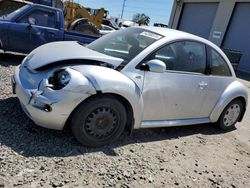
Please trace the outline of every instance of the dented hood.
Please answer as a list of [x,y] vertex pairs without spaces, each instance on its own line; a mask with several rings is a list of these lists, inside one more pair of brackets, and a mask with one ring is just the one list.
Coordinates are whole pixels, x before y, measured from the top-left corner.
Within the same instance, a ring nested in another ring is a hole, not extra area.
[[[63,42],[55,42],[46,44],[39,47],[34,50],[24,59],[23,64],[26,67],[31,70],[34,70],[50,64],[52,64],[61,61],[73,59],[94,60],[110,64],[116,67],[120,65],[122,63],[123,59],[118,58],[110,56],[94,51],[83,46],[77,42],[73,41],[67,41]],[[74,63],[73,60],[72,63]]]

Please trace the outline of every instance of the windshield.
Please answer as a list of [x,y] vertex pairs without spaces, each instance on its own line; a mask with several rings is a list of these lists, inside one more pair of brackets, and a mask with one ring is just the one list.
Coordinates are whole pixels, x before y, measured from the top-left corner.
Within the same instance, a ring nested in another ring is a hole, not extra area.
[[130,27],[132,28],[123,29],[114,32],[102,37],[86,46],[88,48],[98,52],[108,55],[123,59],[124,60],[122,64],[125,66],[129,61],[130,61],[137,55],[150,45],[161,38],[163,36],[153,32],[152,32],[142,28],[136,27]]
[[23,6],[23,7],[18,9],[11,13],[6,15],[6,14],[0,17],[0,19],[9,20],[10,20],[16,16],[18,14],[20,14],[18,13],[29,7],[31,5],[27,5]]

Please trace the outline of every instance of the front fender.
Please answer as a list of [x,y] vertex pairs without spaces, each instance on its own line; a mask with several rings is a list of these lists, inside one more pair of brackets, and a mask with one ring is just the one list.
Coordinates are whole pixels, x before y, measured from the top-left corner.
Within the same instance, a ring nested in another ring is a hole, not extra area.
[[238,81],[237,80],[233,82],[232,82],[226,89],[221,96],[210,115],[210,121],[213,122],[217,122],[221,114],[225,108],[230,102],[236,98],[241,97],[242,97],[245,99],[246,105],[247,107],[248,97],[248,92],[246,87]]
[[96,91],[99,91],[103,93],[112,93],[117,94],[125,98],[129,102],[132,107],[134,115],[134,128],[137,129],[140,127],[142,118],[143,104],[143,99],[139,87],[130,79],[128,77],[117,71],[112,69],[99,66],[85,65],[81,66],[77,66],[71,67],[74,69],[80,72],[86,77],[87,77],[94,87],[95,87]]

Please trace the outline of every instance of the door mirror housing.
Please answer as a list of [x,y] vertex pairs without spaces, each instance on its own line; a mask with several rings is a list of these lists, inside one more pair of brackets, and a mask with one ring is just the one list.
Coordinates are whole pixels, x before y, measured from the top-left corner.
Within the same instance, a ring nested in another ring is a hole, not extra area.
[[166,71],[166,65],[163,61],[156,59],[152,59],[154,60],[150,60],[146,63],[146,67],[147,66],[149,71],[158,73],[162,73]]
[[30,18],[29,16],[28,21],[29,26],[35,25],[36,23],[36,22],[35,18],[31,17]]

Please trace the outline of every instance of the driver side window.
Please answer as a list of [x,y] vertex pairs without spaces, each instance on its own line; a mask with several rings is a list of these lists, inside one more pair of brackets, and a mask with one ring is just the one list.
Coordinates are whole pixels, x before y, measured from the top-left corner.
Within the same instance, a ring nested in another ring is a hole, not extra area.
[[189,41],[181,41],[179,42],[175,42],[165,46],[154,53],[153,54],[150,59],[157,59],[163,61],[166,65],[166,69],[169,70],[174,71],[189,72],[196,73],[200,73],[204,74],[205,73],[206,65],[206,50],[205,45],[202,44],[197,42]]

